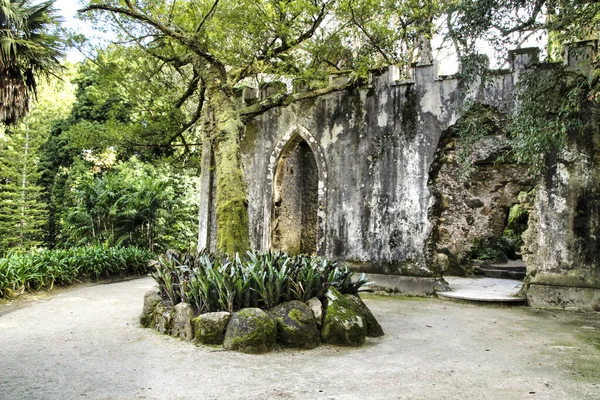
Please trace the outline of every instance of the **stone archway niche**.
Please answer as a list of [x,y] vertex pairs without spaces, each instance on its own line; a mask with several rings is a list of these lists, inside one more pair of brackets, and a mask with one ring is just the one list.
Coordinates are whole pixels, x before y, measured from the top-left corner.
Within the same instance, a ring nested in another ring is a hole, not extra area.
[[277,162],[273,183],[273,187],[271,207],[271,249],[275,251],[283,251],[292,255],[301,254],[316,254],[317,250],[318,226],[318,214],[319,200],[318,191],[319,177],[317,164],[315,156],[309,144],[300,136],[296,134],[285,145]]

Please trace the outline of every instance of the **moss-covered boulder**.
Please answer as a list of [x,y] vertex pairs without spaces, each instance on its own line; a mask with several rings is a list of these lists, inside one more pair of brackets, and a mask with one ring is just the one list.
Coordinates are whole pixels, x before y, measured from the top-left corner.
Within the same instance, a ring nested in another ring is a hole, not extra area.
[[140,324],[146,328],[152,326],[153,322],[155,308],[162,300],[160,295],[157,290],[153,290],[146,293],[144,297],[143,309],[140,318]]
[[323,305],[321,301],[316,297],[312,297],[314,298],[309,299],[307,303],[307,304],[311,309],[313,313],[314,318],[319,329],[322,325],[323,317]]
[[163,334],[170,334],[171,330],[172,323],[173,307],[165,305],[162,301],[155,306],[154,312],[154,328],[159,332]]
[[366,323],[367,329],[367,337],[379,337],[384,336],[384,332],[382,328],[366,304],[362,300],[361,298],[355,295],[349,295],[351,294],[345,296],[352,304],[355,312],[363,317]]
[[203,314],[193,319],[192,322],[195,334],[195,342],[208,345],[219,345],[223,344],[226,329],[232,313],[226,312],[213,312]]
[[321,332],[321,339],[326,343],[347,346],[359,346],[363,344],[365,340],[367,332],[367,326],[365,322],[364,317],[356,312],[354,304],[340,293],[337,289],[330,287],[326,294],[326,304],[324,316],[323,325]]
[[247,308],[234,313],[228,323],[223,344],[226,349],[255,354],[265,353],[273,349],[276,343],[277,333],[277,328],[275,320],[269,314],[262,310],[257,308]]
[[182,339],[190,341],[194,338],[192,325],[191,321],[194,315],[192,308],[189,304],[185,303],[178,303],[174,308],[172,317],[171,330],[171,335]]
[[280,304],[271,310],[271,314],[277,323],[277,338],[279,343],[286,347],[306,349],[312,349],[318,346],[320,342],[320,335],[312,310],[304,303],[298,300]]

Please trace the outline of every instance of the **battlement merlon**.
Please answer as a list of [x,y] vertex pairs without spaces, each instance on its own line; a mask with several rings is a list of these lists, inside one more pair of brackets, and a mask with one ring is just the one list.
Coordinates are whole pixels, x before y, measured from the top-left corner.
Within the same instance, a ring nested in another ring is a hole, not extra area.
[[[408,77],[402,77],[401,70],[398,66],[392,65],[386,68],[381,68],[371,71],[370,82],[379,77],[384,76],[390,86],[432,82],[442,80],[455,80],[460,79],[459,73],[447,76],[438,74],[439,60],[433,60],[428,63],[414,63],[409,69]],[[563,49],[564,59],[563,64],[571,71],[576,71],[586,76],[592,76],[594,65],[598,52],[598,40],[587,40],[566,44]],[[514,74],[516,78],[525,70],[531,66],[539,63],[540,49],[536,47],[529,47],[510,50],[509,55],[510,68],[502,70],[489,70],[490,74],[499,75]],[[244,104],[252,103],[258,100],[286,91],[285,83],[275,81],[264,84],[260,89],[249,86],[241,86],[240,95],[241,99]],[[350,78],[350,72],[346,71],[329,75],[329,86],[339,86],[347,83]],[[299,92],[306,91],[310,88],[304,83],[294,82],[292,92]]]

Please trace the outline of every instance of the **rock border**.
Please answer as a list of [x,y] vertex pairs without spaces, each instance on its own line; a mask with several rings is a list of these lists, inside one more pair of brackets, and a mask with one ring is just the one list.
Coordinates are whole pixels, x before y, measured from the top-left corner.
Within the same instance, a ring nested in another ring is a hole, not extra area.
[[361,346],[367,337],[379,337],[384,335],[383,330],[369,309],[357,295],[343,295],[333,287],[327,291],[323,302],[315,297],[306,302],[294,301],[282,303],[270,310],[264,310],[256,308],[246,308],[233,313],[225,312],[213,312],[196,315],[188,304],[183,303],[173,306],[163,300],[156,290],[146,293],[140,323],[143,327],[154,329],[161,333],[199,344],[210,345],[224,345],[224,349],[253,354],[259,354],[271,351],[277,344],[283,347],[302,349],[312,349],[323,343],[344,346]]

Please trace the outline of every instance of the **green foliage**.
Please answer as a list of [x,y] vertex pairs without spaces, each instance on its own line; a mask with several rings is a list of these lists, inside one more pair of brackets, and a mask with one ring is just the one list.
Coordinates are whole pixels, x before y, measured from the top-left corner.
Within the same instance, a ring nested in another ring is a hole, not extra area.
[[588,105],[592,105],[594,101],[593,93],[597,92],[598,80],[594,78],[588,78],[565,70],[563,66],[552,64],[542,64],[528,69],[520,78],[516,98],[517,110],[509,125],[509,136],[513,148],[512,152],[518,161],[529,164],[533,173],[542,173],[545,167],[545,156],[563,148],[568,135],[577,131],[584,124],[584,119],[588,117],[584,111]]
[[590,107],[597,107],[599,100],[600,77],[596,76],[588,77],[566,70],[562,64],[539,64],[531,67],[520,75],[515,97],[515,111],[510,115],[504,116],[491,106],[478,103],[468,103],[464,108],[463,115],[454,128],[461,141],[457,157],[466,172],[472,170],[472,159],[470,155],[479,140],[485,136],[495,134],[503,134],[507,137],[510,148],[499,160],[511,159],[529,166],[530,175],[539,175],[545,171],[547,156],[563,149],[568,135],[577,133],[590,117],[589,113]]
[[505,53],[507,49],[521,46],[524,40],[537,36],[541,40],[543,34],[548,33],[549,41],[549,54],[552,59],[559,55],[560,51],[555,51],[554,47],[561,47],[560,43],[597,37],[599,31],[600,17],[600,3],[595,0],[562,1],[548,0],[458,0],[449,2],[448,15],[449,36],[454,42],[458,49],[466,54],[473,51],[477,40],[483,39],[489,42],[496,51]]
[[0,135],[0,255],[12,247],[26,250],[42,244],[44,240],[44,229],[48,215],[43,186],[39,184],[43,172],[40,166],[40,148],[47,139],[53,122],[68,114],[72,91],[69,84],[56,78],[42,82],[38,89],[38,99],[27,116],[22,121],[12,128],[9,135]]
[[461,165],[463,175],[469,175],[472,171],[474,167],[472,154],[477,143],[484,137],[503,133],[501,127],[505,125],[504,117],[493,107],[479,103],[475,103],[469,102],[463,108],[463,114],[457,123],[454,128],[454,133],[459,137],[459,145],[456,154],[458,163]]
[[37,81],[40,75],[47,75],[55,73],[60,69],[59,60],[62,55],[61,44],[58,36],[49,32],[59,22],[53,7],[53,1],[46,1],[33,5],[30,0],[0,0],[0,122],[9,125],[15,125],[29,112],[30,95],[36,93]]
[[122,274],[143,274],[148,272],[148,265],[151,255],[148,251],[132,247],[128,248],[112,247],[82,247],[65,250],[47,250],[22,254],[14,253],[0,259],[0,298],[21,294],[25,291],[33,291],[45,289],[51,289],[56,285],[66,285],[86,279],[98,280],[103,277]]
[[43,241],[43,227],[45,223],[46,215],[45,205],[41,198],[42,187],[35,184],[40,175],[37,169],[37,163],[35,139],[27,126],[23,132],[14,133],[0,142],[0,255],[12,248],[27,249],[39,246]]
[[514,239],[503,236],[499,238],[494,238],[476,239],[473,244],[469,256],[470,259],[500,261],[506,261],[507,258],[514,259],[516,256],[516,244]]
[[[462,75],[473,79],[477,75],[485,79],[485,69],[472,64],[476,42],[483,39],[490,43],[497,56],[507,58],[506,50],[522,46],[524,40],[538,36],[540,41],[544,34],[548,34],[548,61],[559,61],[562,57],[562,45],[567,42],[598,38],[600,31],[600,2],[593,0],[570,1],[536,0],[459,0],[450,2],[447,11],[447,23],[449,35],[461,57],[469,61],[463,65]],[[534,66],[520,75],[515,102],[517,109],[511,117],[506,130],[511,142],[513,158],[530,166],[532,174],[539,174],[543,172],[547,155],[561,150],[564,146],[567,135],[577,132],[583,121],[585,110],[600,101],[600,64],[597,59],[592,61],[593,73],[591,77],[578,76],[558,64],[543,64]]]
[[521,204],[517,204],[510,209],[506,226],[502,236],[507,239],[513,242],[516,249],[520,249],[523,244],[522,235],[528,227],[529,212]]
[[171,254],[166,257],[160,257],[158,266],[151,275],[157,282],[163,296],[173,304],[184,302],[191,304],[200,312],[223,311],[232,311],[248,307],[271,308],[283,302],[295,300],[306,301],[313,297],[322,298],[329,287],[334,286],[344,294],[351,293],[355,295],[362,286],[368,284],[363,273],[356,282],[352,280],[353,273],[346,268],[340,268],[333,262],[314,256],[299,255],[291,257],[283,253],[271,253],[249,252],[241,258],[238,254],[233,258],[215,256],[203,251],[198,254],[188,253],[181,257]]
[[96,155],[92,153],[87,154],[88,161],[78,161],[70,169],[66,183],[60,243],[65,246],[91,244],[122,245],[133,245],[147,248],[153,251],[166,249],[180,243],[192,244],[196,235],[194,219],[196,213],[195,182],[184,175],[175,172],[167,166],[159,168],[140,161],[134,157],[126,162],[115,162],[113,152]]

